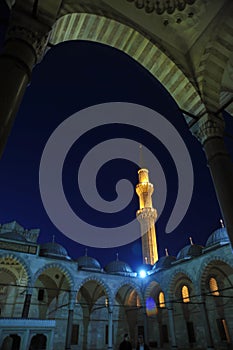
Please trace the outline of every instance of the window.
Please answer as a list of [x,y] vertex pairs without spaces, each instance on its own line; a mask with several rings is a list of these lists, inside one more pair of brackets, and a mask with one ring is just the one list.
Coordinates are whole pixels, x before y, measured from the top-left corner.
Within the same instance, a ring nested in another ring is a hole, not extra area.
[[163,292],[161,291],[159,294],[159,307],[161,308],[165,308],[166,304],[165,306],[165,297]]
[[186,303],[190,302],[189,293],[188,287],[185,285],[182,287],[182,298],[184,303]]
[[79,332],[79,325],[75,324],[73,325],[72,326],[72,330],[71,341],[71,345],[76,345],[78,344]]
[[209,281],[209,285],[210,291],[213,296],[219,296],[220,294],[218,290],[219,289],[218,286],[217,280],[213,277],[211,277]]
[[38,294],[38,301],[43,301],[44,299],[44,289],[39,289]]

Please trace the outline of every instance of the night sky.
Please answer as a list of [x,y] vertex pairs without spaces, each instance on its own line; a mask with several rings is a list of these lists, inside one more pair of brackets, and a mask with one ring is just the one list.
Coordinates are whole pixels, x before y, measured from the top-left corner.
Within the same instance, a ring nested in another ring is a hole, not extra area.
[[[50,49],[40,64],[34,68],[31,84],[27,89],[4,153],[0,163],[0,224],[15,220],[25,228],[41,228],[39,243],[51,241],[54,234],[56,241],[65,247],[72,258],[84,255],[86,247],[71,240],[59,231],[50,220],[43,206],[39,188],[39,169],[41,156],[47,140],[60,123],[78,111],[97,104],[112,102],[130,102],[148,107],[160,113],[172,123],[182,137],[191,156],[194,172],[194,185],[193,196],[188,211],[179,226],[170,234],[165,234],[165,228],[176,197],[178,188],[176,171],[171,158],[165,148],[156,140],[152,140],[148,134],[136,128],[121,125],[100,127],[90,131],[74,144],[67,156],[63,170],[63,183],[66,196],[74,211],[90,224],[110,227],[118,222],[123,223],[133,219],[138,208],[138,198],[136,193],[128,207],[114,217],[99,216],[82,203],[77,186],[77,168],[87,152],[101,141],[117,137],[133,139],[151,150],[160,161],[166,177],[168,192],[165,208],[156,225],[159,256],[165,255],[164,249],[168,248],[170,255],[177,255],[180,249],[189,243],[190,235],[196,244],[204,244],[211,233],[220,226],[221,215],[204,153],[198,141],[191,135],[176,103],[161,84],[152,77],[149,72],[124,53],[101,44],[81,41],[74,41],[60,44]],[[118,180],[125,177],[131,181],[134,187],[137,183],[137,165],[127,160],[119,159],[104,164],[96,179],[98,192],[107,200],[113,200],[115,196],[114,186]],[[119,259],[128,263],[136,270],[142,261],[140,241],[138,240],[130,244],[113,249],[88,248],[88,254],[98,259],[103,267],[116,258],[116,253],[119,253]],[[233,129],[230,116],[226,114],[227,132],[232,135]],[[229,151],[233,154],[233,140],[228,136],[226,140]],[[160,183],[154,183],[155,191],[153,197],[154,208],[156,208],[156,189]],[[2,22],[1,31],[6,27]],[[4,8],[2,1],[0,10]],[[151,166],[146,164],[149,170]]]

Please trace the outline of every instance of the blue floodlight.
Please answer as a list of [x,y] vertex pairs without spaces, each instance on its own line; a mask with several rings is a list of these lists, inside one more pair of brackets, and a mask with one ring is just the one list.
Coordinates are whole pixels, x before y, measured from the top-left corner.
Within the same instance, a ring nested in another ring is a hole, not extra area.
[[145,270],[140,270],[139,273],[139,277],[144,278],[146,277],[147,273]]

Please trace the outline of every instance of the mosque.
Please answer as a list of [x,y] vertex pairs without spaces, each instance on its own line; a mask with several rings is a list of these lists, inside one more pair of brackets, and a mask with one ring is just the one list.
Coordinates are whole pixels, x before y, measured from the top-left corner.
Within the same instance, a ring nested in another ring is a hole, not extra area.
[[232,253],[233,235],[233,164],[224,140],[224,112],[233,115],[233,90],[232,86],[233,68],[233,4],[232,0],[21,0],[6,0],[10,15],[5,43],[0,56],[0,154],[2,154],[35,65],[39,65],[47,51],[62,42],[70,40],[88,40],[111,46],[127,54],[145,68],[156,79],[160,82],[176,102],[187,123],[189,130],[200,142],[204,150],[225,225],[210,234],[204,247],[192,242],[181,250],[176,257],[168,254],[158,258],[154,223],[157,215],[151,200],[153,189],[146,169],[139,170],[139,180],[136,190],[139,197],[139,208],[137,216],[142,232],[142,248],[146,271],[142,279],[128,264],[117,259],[104,266],[93,257],[86,255],[79,257],[76,262],[70,258],[66,248],[54,241],[43,244],[37,244],[39,230],[23,228],[18,222],[1,223],[0,231],[0,348],[6,350],[44,349],[49,350],[116,350],[124,333],[129,332],[134,348],[138,334],[143,334],[151,349],[191,349],[233,349],[233,257]]
[[124,333],[129,333],[134,347],[139,334],[143,334],[151,349],[159,348],[164,349],[176,348],[181,349],[229,349],[233,347],[233,254],[226,228],[222,227],[210,234],[205,246],[194,244],[190,238],[190,244],[181,249],[176,257],[168,254],[158,259],[155,228],[156,212],[152,204],[153,185],[149,181],[148,169],[139,169],[139,182],[136,188],[140,205],[137,216],[142,232],[142,251],[144,260],[146,261],[144,275],[138,275],[128,264],[117,259],[102,267],[100,262],[86,254],[75,260],[70,258],[65,248],[54,241],[42,244],[37,243],[39,229],[25,229],[16,222],[7,223],[0,226],[0,313],[0,339],[1,349],[44,349],[51,350],[74,349],[90,350],[117,349]]

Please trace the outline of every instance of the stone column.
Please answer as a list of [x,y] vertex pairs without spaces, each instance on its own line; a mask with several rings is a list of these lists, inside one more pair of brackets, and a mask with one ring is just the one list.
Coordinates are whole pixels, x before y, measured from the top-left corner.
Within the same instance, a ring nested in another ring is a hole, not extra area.
[[170,303],[168,303],[167,307],[168,313],[169,329],[171,345],[171,349],[176,349],[177,347],[175,333],[175,328],[174,324],[173,311],[172,304]]
[[224,120],[221,118],[214,115],[206,115],[199,120],[196,126],[192,128],[192,132],[199,140],[201,142],[206,155],[207,161],[213,181],[216,193],[228,234],[232,245],[233,245],[233,217],[232,213],[233,207],[233,164],[229,154],[225,146],[223,137],[224,127]]
[[147,320],[146,305],[144,308],[143,315],[144,331],[144,339],[145,343],[149,344],[148,343],[148,324]]
[[111,350],[113,349],[113,311],[112,307],[109,307],[108,310],[108,349]]
[[68,317],[67,323],[66,336],[65,350],[70,350],[71,348],[71,338],[72,334],[73,318],[74,310],[75,300],[74,296],[71,295],[70,298],[69,306]]
[[25,91],[31,79],[31,73],[34,66],[40,59],[43,55],[47,43],[50,27],[40,23],[25,11],[21,13],[18,9],[12,9],[12,16],[3,50],[0,56],[0,75],[1,79],[0,92],[0,156],[1,156],[13,123],[23,97]]
[[25,297],[22,313],[22,318],[28,318],[30,306],[31,302],[32,292],[31,290],[27,290]]

